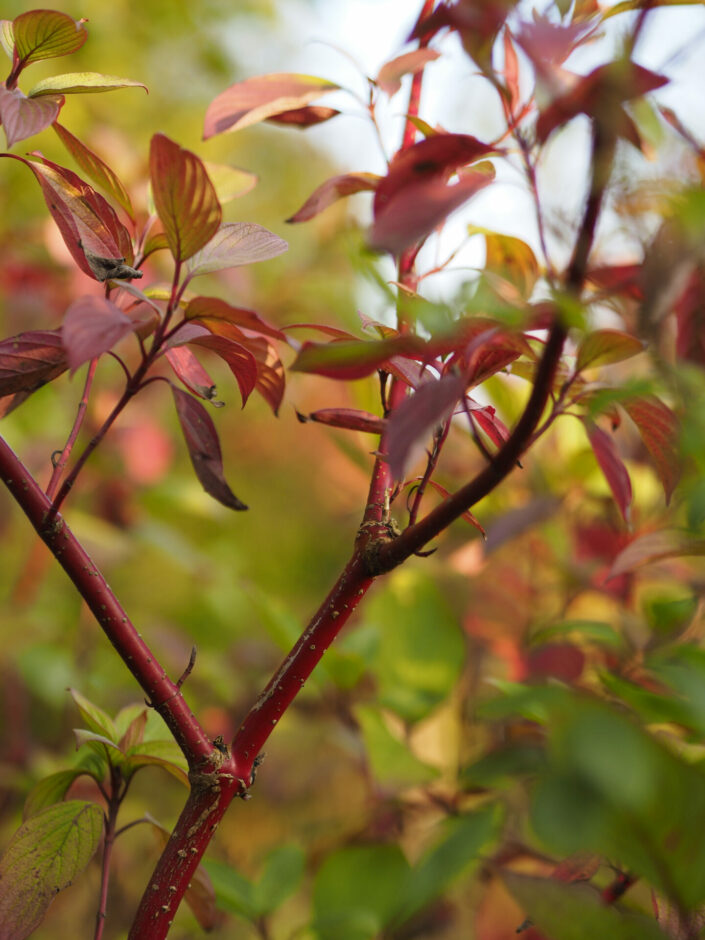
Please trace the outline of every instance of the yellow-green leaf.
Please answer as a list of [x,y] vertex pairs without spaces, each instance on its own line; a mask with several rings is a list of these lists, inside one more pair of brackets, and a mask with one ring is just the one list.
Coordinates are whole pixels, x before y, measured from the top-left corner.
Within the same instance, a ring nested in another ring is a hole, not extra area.
[[14,45],[18,58],[23,65],[44,59],[66,55],[76,51],[85,43],[88,35],[83,25],[85,20],[76,21],[66,14],[57,11],[40,9],[27,12],[16,17],[13,22]]
[[147,91],[147,86],[138,81],[90,71],[69,73],[48,77],[40,81],[28,93],[29,98],[50,94],[100,93],[127,87],[141,87]]

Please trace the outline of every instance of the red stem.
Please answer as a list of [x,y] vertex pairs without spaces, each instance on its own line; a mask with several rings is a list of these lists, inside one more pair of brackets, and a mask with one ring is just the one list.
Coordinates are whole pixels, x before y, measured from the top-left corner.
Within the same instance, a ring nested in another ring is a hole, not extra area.
[[121,788],[121,777],[115,768],[111,766],[111,778],[110,797],[108,801],[108,810],[105,820],[105,829],[101,876],[101,886],[98,911],[96,917],[96,924],[94,936],[94,940],[102,940],[107,910],[107,902],[112,852],[115,838],[117,817],[121,803],[121,796],[119,792]]

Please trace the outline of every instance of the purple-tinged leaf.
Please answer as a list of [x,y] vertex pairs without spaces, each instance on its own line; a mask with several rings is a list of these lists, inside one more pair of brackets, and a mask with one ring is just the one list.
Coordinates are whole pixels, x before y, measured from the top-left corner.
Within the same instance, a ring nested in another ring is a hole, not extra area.
[[60,95],[53,95],[38,99],[28,98],[17,88],[10,90],[0,86],[0,119],[4,128],[8,148],[38,133],[50,126],[55,121],[64,102],[64,98]]
[[578,349],[576,359],[576,373],[586,368],[615,363],[628,359],[644,351],[645,343],[630,334],[618,330],[608,329],[601,329],[588,334],[582,341]]
[[13,21],[13,28],[15,52],[23,68],[30,63],[44,59],[70,54],[80,49],[87,39],[87,33],[84,27],[85,20],[76,21],[67,15],[58,11],[37,9],[17,16]]
[[243,407],[257,383],[257,364],[254,356],[244,345],[226,337],[206,333],[189,340],[189,342],[212,351],[225,361],[236,379],[241,395]]
[[85,295],[72,303],[67,310],[62,324],[62,339],[67,355],[70,368],[72,373],[84,363],[111,349],[124,336],[134,331],[135,323],[111,301],[103,297],[92,295]]
[[306,106],[299,108],[286,110],[270,116],[267,120],[269,123],[305,129],[328,121],[341,113],[338,109],[320,106]]
[[220,227],[222,212],[215,190],[200,159],[193,153],[182,148],[163,134],[155,134],[152,138],[150,152],[150,174],[155,207],[164,228],[170,249],[175,260],[184,261],[190,258],[211,240]]
[[412,396],[405,398],[393,412],[388,420],[388,431],[385,439],[386,445],[386,459],[395,480],[401,480],[409,467],[423,450],[423,442],[428,439],[435,428],[443,423],[453,412],[465,389],[464,379],[457,375],[449,375],[437,380],[429,381],[421,385]]
[[81,94],[106,92],[128,87],[141,87],[147,91],[147,86],[140,82],[115,76],[94,72],[77,72],[48,77],[37,83],[27,95],[31,98],[35,98],[49,94]]
[[592,422],[583,420],[592,449],[605,478],[611,490],[625,522],[629,522],[632,496],[631,482],[627,469],[618,453],[612,437]]
[[23,940],[31,934],[43,920],[50,905],[59,891],[65,888],[85,869],[99,844],[103,829],[103,811],[96,803],[73,800],[52,805],[27,820],[13,835],[0,861],[0,924],[2,928],[2,940]]
[[296,213],[285,221],[289,223],[297,223],[309,220],[340,199],[364,191],[374,191],[381,177],[371,173],[360,172],[341,175],[329,179],[316,189]]
[[657,474],[664,488],[666,503],[670,501],[672,493],[680,477],[680,458],[678,446],[679,425],[677,417],[671,409],[655,396],[648,395],[629,399],[620,403],[636,425],[642,440],[654,463]]
[[451,214],[492,181],[494,177],[494,169],[490,163],[483,168],[463,173],[457,183],[450,185],[435,178],[409,183],[395,192],[382,208],[375,210],[375,220],[368,237],[369,246],[376,251],[387,251],[394,255],[399,255],[405,250],[425,238]]
[[335,83],[309,75],[282,73],[254,77],[232,85],[213,100],[207,109],[204,127],[204,140],[227,131],[238,130],[282,113],[303,107],[322,95],[340,87]]
[[260,225],[240,222],[223,224],[205,246],[191,257],[188,266],[188,279],[217,271],[271,259],[281,254],[289,248],[287,242]]
[[472,421],[477,423],[494,444],[499,448],[508,440],[510,434],[508,429],[496,414],[496,409],[492,406],[481,406],[474,402],[467,400],[469,415]]
[[216,399],[216,386],[212,379],[192,352],[184,346],[169,348],[165,354],[174,372],[186,387],[199,397],[209,401],[216,407],[221,407],[224,403]]
[[206,492],[226,507],[236,510],[244,510],[248,508],[233,494],[224,477],[221,448],[215,426],[207,411],[194,397],[172,385],[172,391],[179,419],[192,463],[198,479]]
[[387,95],[392,96],[401,88],[401,78],[408,74],[414,74],[422,70],[427,64],[441,56],[438,51],[426,47],[422,47],[397,57],[384,64],[376,77],[375,82]]
[[615,559],[609,572],[608,579],[614,578],[647,564],[669,558],[700,556],[705,555],[705,539],[694,539],[686,533],[675,530],[662,530],[638,536],[623,549]]
[[[62,343],[60,331],[28,331],[7,339],[0,341],[0,396],[14,395],[18,393],[24,393],[26,397],[34,391],[63,373],[68,367],[67,357]],[[13,407],[20,403],[16,402]]]
[[87,258],[86,252],[105,259],[121,259],[130,265],[134,257],[130,235],[126,228],[119,220],[115,211],[105,199],[74,173],[45,159],[37,163],[12,154],[3,154],[25,164],[34,174],[42,189],[45,201],[66,245],[80,269],[94,280],[98,279]]
[[134,223],[134,212],[128,192],[114,171],[96,154],[87,147],[77,138],[58,122],[54,122],[53,126],[55,131],[69,152],[86,176],[99,186],[123,208]]
[[[217,320],[228,322],[247,329],[286,342],[286,336],[278,329],[264,321],[257,313],[246,309],[232,306],[219,298],[200,296],[190,301],[184,313],[185,319],[206,321]],[[207,326],[213,332],[218,332],[217,325],[207,322]]]
[[387,420],[365,411],[347,408],[329,408],[315,411],[307,415],[297,412],[297,418],[302,424],[310,421],[344,429],[376,434],[383,434],[387,426]]

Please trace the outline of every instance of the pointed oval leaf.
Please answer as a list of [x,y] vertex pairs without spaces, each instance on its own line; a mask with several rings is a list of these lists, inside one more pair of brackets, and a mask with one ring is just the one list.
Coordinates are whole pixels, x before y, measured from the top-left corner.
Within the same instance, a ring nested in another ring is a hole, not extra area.
[[59,123],[54,121],[53,128],[69,152],[86,176],[110,195],[125,211],[134,223],[134,212],[129,194],[117,175],[102,159]]
[[338,379],[346,380],[362,378],[372,374],[389,359],[394,356],[407,353],[416,353],[421,356],[425,347],[424,342],[418,337],[407,335],[374,342],[359,340],[335,340],[329,343],[305,342],[291,366],[292,371],[308,372]]
[[[262,319],[257,313],[243,308],[235,307],[220,299],[213,297],[199,296],[190,301],[185,311],[184,317],[189,320],[223,320],[282,341],[286,341],[286,335]],[[209,324],[209,330],[213,324]]]
[[194,354],[185,346],[169,348],[165,354],[168,361],[177,376],[186,387],[199,397],[209,401],[216,407],[221,407],[224,403],[216,400],[216,385]]
[[85,295],[72,303],[66,311],[62,327],[62,340],[67,353],[68,361],[72,373],[84,363],[108,351],[122,338],[135,329],[135,322],[111,301],[95,295]]
[[223,224],[203,248],[191,257],[188,265],[189,279],[199,275],[266,260],[276,257],[288,249],[287,242],[260,225],[240,222]]
[[157,134],[152,137],[150,152],[150,174],[156,211],[164,227],[171,252],[177,261],[184,261],[190,258],[212,239],[221,224],[222,212],[215,190],[208,176],[202,161],[193,153],[182,148],[163,134]]
[[151,766],[160,767],[185,786],[189,788],[188,766],[183,754],[174,740],[150,740],[132,748],[127,752],[124,767],[125,773],[134,774],[140,767]]
[[243,407],[257,383],[257,364],[253,354],[244,344],[224,336],[212,335],[203,335],[190,340],[191,343],[213,351],[224,360],[235,377],[240,391]]
[[33,98],[50,94],[74,94],[99,93],[129,87],[140,87],[147,91],[147,86],[140,82],[133,80],[91,71],[67,73],[42,79],[29,91],[28,97]]
[[3,940],[21,940],[30,935],[41,922],[57,893],[72,883],[76,876],[85,869],[99,844],[103,828],[103,811],[97,804],[75,800],[52,805],[27,820],[15,833],[0,861],[0,882],[3,888],[0,894],[0,919]]
[[204,407],[192,396],[172,386],[172,391],[177,412],[192,463],[197,477],[206,492],[222,504],[234,510],[243,510],[247,508],[235,495],[225,481],[220,444],[214,424]]
[[89,700],[74,688],[68,690],[76,705],[87,727],[98,734],[101,734],[107,737],[113,742],[117,742],[119,738],[115,725],[111,717],[102,709]]
[[505,280],[516,286],[522,298],[528,300],[531,294],[540,274],[538,263],[531,247],[522,240],[513,236],[493,232],[485,231],[486,253],[486,262],[485,269],[494,273]]
[[334,83],[308,74],[277,73],[251,78],[231,86],[215,98],[207,109],[204,127],[204,140],[226,131],[234,131],[259,122],[280,113],[301,107],[324,94],[340,87]]
[[55,121],[64,102],[62,95],[49,95],[39,100],[27,98],[19,89],[8,90],[0,86],[0,120],[3,124],[8,148],[40,132],[51,125]]
[[320,106],[306,106],[279,112],[266,119],[269,123],[305,129],[328,121],[341,113],[338,109]]
[[316,189],[296,213],[285,221],[289,223],[297,223],[309,220],[337,201],[348,196],[364,191],[374,191],[381,178],[376,174],[360,172],[340,175],[329,179]]
[[88,276],[100,280],[88,259],[87,252],[99,259],[111,259],[131,265],[134,257],[131,240],[128,230],[119,220],[115,211],[105,199],[73,172],[42,158],[42,163],[37,163],[12,154],[2,154],[24,163],[34,174],[42,189],[45,201],[66,245],[77,264]]
[[652,459],[665,492],[666,504],[669,500],[680,477],[680,457],[678,445],[679,425],[676,414],[656,396],[646,395],[620,402],[636,425],[642,440]]
[[631,482],[627,469],[618,453],[613,438],[593,423],[585,419],[584,422],[590,443],[597,460],[625,521],[629,521],[632,496]]
[[347,408],[329,408],[318,410],[307,415],[297,413],[297,417],[302,424],[311,421],[334,427],[376,434],[383,434],[387,427],[387,420],[362,410]]
[[221,206],[249,192],[256,186],[258,179],[256,174],[231,166],[204,161],[204,165],[215,190]]
[[588,334],[582,341],[578,349],[576,360],[576,373],[586,368],[615,363],[628,359],[644,351],[646,344],[630,334],[615,329],[601,329]]
[[57,11],[40,9],[27,12],[16,17],[13,22],[13,29],[15,49],[18,59],[24,66],[39,60],[70,54],[80,49],[87,39],[87,33],[84,26],[85,20],[76,21],[67,15]]
[[376,77],[375,82],[387,95],[392,96],[401,88],[401,78],[406,75],[416,73],[423,69],[429,62],[439,58],[440,52],[427,47],[422,47],[397,57],[384,64]]
[[73,782],[81,775],[90,775],[88,770],[80,767],[55,773],[48,776],[39,781],[31,790],[26,798],[23,810],[23,820],[28,819],[47,807],[63,801],[65,796]]
[[62,374],[69,366],[59,330],[55,331],[28,331],[0,341],[0,396],[23,392],[30,393]]
[[705,539],[694,539],[686,533],[675,530],[662,530],[655,532],[651,532],[636,538],[616,557],[610,570],[608,578],[613,578],[647,564],[668,558],[699,556],[705,555]]
[[386,447],[386,457],[395,480],[402,480],[408,468],[423,450],[423,443],[430,436],[434,429],[450,416],[465,390],[465,382],[462,377],[450,374],[437,381],[430,381],[420,386],[413,395],[405,399],[392,413],[388,421],[388,431],[385,439]]

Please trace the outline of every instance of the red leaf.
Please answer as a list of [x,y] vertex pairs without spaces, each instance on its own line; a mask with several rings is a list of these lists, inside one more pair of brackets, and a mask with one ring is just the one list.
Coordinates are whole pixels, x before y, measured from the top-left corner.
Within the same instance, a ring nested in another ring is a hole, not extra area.
[[604,431],[588,420],[583,420],[594,453],[625,521],[629,521],[632,492],[630,479],[626,468],[616,449],[613,439]]
[[284,367],[273,346],[263,337],[256,337],[244,336],[241,343],[255,358],[257,365],[257,377],[255,389],[266,400],[276,417],[282,400],[285,388],[285,382]]
[[109,350],[123,337],[134,330],[136,324],[111,301],[105,298],[87,294],[73,302],[66,311],[62,327],[62,340],[67,353],[68,363],[72,373],[81,365]]
[[200,296],[190,301],[184,315],[187,320],[209,320],[207,327],[213,332],[218,332],[217,324],[213,324],[209,321],[218,320],[228,322],[279,340],[286,341],[286,336],[278,329],[264,321],[257,313],[246,309],[232,306],[219,298]]
[[28,331],[0,341],[0,397],[23,392],[29,394],[60,375],[69,367],[59,330],[50,331]]
[[99,280],[87,257],[87,253],[103,259],[119,259],[131,264],[133,259],[132,245],[129,233],[107,201],[74,173],[45,159],[37,163],[12,154],[1,154],[23,162],[34,174],[41,186],[46,203],[66,245],[80,269],[90,277]]
[[364,191],[374,191],[381,177],[375,174],[362,172],[346,174],[330,178],[317,188],[295,214],[286,220],[289,223],[297,223],[309,220],[340,199]]
[[220,407],[225,403],[215,400],[216,390],[216,385],[193,353],[184,346],[169,348],[165,354],[167,359],[178,378],[195,394],[199,397],[209,401],[216,407]]
[[252,78],[232,85],[213,100],[207,109],[204,127],[204,140],[226,131],[234,131],[282,113],[300,108],[327,92],[337,89],[340,86],[326,80],[307,75],[284,73],[277,73]]
[[600,289],[613,293],[620,293],[637,300],[642,300],[644,295],[641,283],[642,264],[626,264],[624,265],[605,266],[591,269],[587,275],[587,280],[594,284]]
[[303,129],[326,122],[341,113],[338,109],[320,106],[306,106],[280,112],[271,116],[266,120],[270,123],[296,127]]
[[16,54],[23,67],[34,61],[66,55],[79,50],[87,38],[87,33],[83,25],[86,21],[82,19],[76,21],[62,12],[38,9],[16,16],[12,23]]
[[242,345],[226,337],[207,334],[189,340],[189,342],[210,350],[214,352],[226,362],[237,381],[241,395],[243,407],[256,385],[257,379],[257,364],[252,353]]
[[579,372],[588,367],[593,368],[598,365],[604,365],[622,361],[639,354],[646,348],[643,342],[630,334],[617,330],[607,329],[593,331],[583,339],[577,351],[575,371]]
[[652,459],[665,493],[667,504],[680,477],[680,463],[678,445],[679,424],[674,412],[657,397],[649,395],[622,401],[622,405],[636,425],[642,440]]
[[195,154],[182,148],[163,134],[155,134],[152,138],[150,152],[150,173],[155,207],[164,228],[172,255],[178,261],[185,261],[206,245],[217,232],[221,222],[222,212],[216,193],[202,162]]
[[407,248],[424,239],[453,212],[493,180],[494,170],[489,163],[487,172],[478,170],[464,173],[456,184],[448,185],[435,178],[407,184],[396,192],[379,210],[375,209],[375,221],[368,237],[370,247],[379,251],[385,250],[397,256]]
[[224,505],[235,510],[243,510],[247,508],[233,493],[224,478],[221,448],[214,423],[205,409],[194,397],[172,386],[172,391],[179,419],[193,466],[199,481],[207,493]]
[[305,342],[290,369],[294,371],[308,372],[338,379],[348,380],[361,378],[372,374],[393,356],[405,353],[414,353],[421,357],[425,349],[425,342],[417,337],[408,335],[375,342],[359,340],[337,340],[327,344]]
[[565,25],[552,22],[544,17],[539,16],[532,21],[522,23],[516,40],[540,73],[545,73],[546,64],[559,65],[580,45],[589,40],[597,28],[598,23],[580,22]]
[[692,272],[685,289],[678,300],[675,306],[677,325],[676,352],[678,357],[696,363],[701,366],[705,365],[705,270],[697,268]]
[[134,223],[134,213],[129,194],[120,180],[111,168],[96,154],[87,147],[77,138],[58,122],[54,122],[53,128],[85,175],[110,195],[125,211]]
[[468,401],[469,413],[471,420],[478,423],[482,429],[497,447],[501,447],[509,437],[509,431],[502,421],[498,418],[494,407],[490,406],[480,406]]
[[[542,678],[553,677],[567,683],[575,682],[581,676],[585,663],[585,656],[582,651],[572,644],[562,643],[548,643],[529,652],[528,659],[528,670],[530,678]],[[574,878],[559,878],[559,880],[577,880]],[[554,872],[553,877],[558,877]]]
[[505,85],[508,95],[509,114],[514,117],[521,102],[521,96],[519,78],[519,63],[517,53],[513,43],[511,34],[507,28],[505,28],[503,37],[504,53],[504,73]]
[[615,559],[609,572],[608,579],[616,577],[643,565],[667,558],[673,558],[705,555],[705,539],[694,539],[688,535],[674,530],[664,530],[645,534],[634,539]]
[[10,90],[0,86],[0,121],[4,127],[8,147],[40,132],[51,125],[55,121],[64,102],[63,95],[48,95],[37,98],[28,98],[17,88]]
[[387,426],[387,421],[377,416],[365,411],[347,408],[331,408],[318,410],[307,415],[297,412],[298,419],[303,423],[311,421],[345,429],[376,434],[382,434]]
[[376,77],[375,82],[385,93],[391,97],[401,88],[401,79],[404,75],[418,73],[431,61],[438,59],[441,53],[427,47],[422,47],[397,57],[384,64]]
[[388,420],[388,431],[385,439],[386,451],[386,459],[395,480],[403,479],[407,469],[422,449],[421,442],[429,437],[435,428],[444,422],[452,413],[465,388],[465,380],[457,375],[448,375],[438,380],[433,380],[421,385],[412,396],[405,398],[393,412]]
[[[485,540],[487,538],[487,534],[484,528],[473,514],[468,510],[462,513],[461,517],[467,522],[479,531]],[[445,498],[450,497],[451,493],[444,487],[432,479],[428,480],[428,485],[430,486]]]
[[583,113],[602,122],[612,131],[634,142],[634,124],[621,107],[623,102],[639,97],[666,84],[668,79],[633,63],[617,62],[598,67],[588,75],[580,78],[568,92],[559,96],[541,112],[536,125],[537,142],[543,143],[554,129],[565,124],[578,114]]

